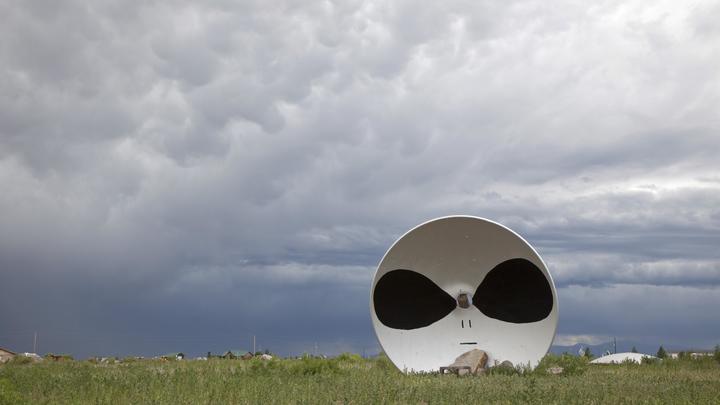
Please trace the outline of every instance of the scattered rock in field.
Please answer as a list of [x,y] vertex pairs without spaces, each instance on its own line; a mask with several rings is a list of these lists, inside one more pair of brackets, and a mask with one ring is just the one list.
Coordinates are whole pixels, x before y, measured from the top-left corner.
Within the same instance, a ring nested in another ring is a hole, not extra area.
[[513,363],[508,360],[505,360],[499,364],[499,367],[506,368],[514,369],[514,367]]
[[497,360],[495,360],[495,364],[492,368],[494,373],[499,373],[505,375],[513,375],[518,373],[518,370],[514,367],[513,363],[507,360],[503,361],[499,364]]
[[458,374],[458,375],[477,374],[484,372],[488,357],[484,351],[478,349],[474,349],[458,356],[450,366],[440,368],[443,374],[445,370],[449,370]]
[[272,356],[268,354],[263,354],[259,357],[263,360],[271,360],[272,358]]
[[563,367],[555,366],[547,369],[546,370],[548,374],[554,374],[552,375],[562,374],[563,370],[564,371]]

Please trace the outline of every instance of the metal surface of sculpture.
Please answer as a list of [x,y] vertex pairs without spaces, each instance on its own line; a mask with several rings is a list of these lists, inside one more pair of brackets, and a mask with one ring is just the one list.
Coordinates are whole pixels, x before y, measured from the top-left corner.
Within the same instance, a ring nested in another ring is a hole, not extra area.
[[370,304],[372,322],[378,339],[385,353],[398,368],[407,372],[436,371],[452,362],[457,356],[476,348],[485,351],[492,362],[509,361],[516,365],[536,366],[551,345],[557,327],[558,309],[555,286],[545,264],[535,250],[521,236],[504,226],[483,218],[468,216],[449,216],[428,221],[410,230],[393,244],[380,262],[372,282]]

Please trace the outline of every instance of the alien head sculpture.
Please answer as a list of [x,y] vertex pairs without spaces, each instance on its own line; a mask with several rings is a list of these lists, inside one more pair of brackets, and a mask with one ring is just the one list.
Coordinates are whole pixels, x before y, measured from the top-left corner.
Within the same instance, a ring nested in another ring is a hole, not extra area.
[[382,259],[372,282],[370,306],[373,325],[380,344],[389,358],[399,369],[409,372],[434,371],[453,362],[457,356],[476,348],[487,352],[490,363],[508,360],[514,364],[534,367],[546,353],[554,338],[558,319],[557,295],[551,276],[539,255],[524,239],[506,227],[482,218],[466,216],[453,216],[435,219],[417,226],[395,242]]

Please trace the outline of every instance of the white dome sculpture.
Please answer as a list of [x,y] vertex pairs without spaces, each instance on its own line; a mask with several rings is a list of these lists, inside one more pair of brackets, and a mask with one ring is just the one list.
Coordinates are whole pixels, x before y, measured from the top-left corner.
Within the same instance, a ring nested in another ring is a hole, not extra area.
[[589,362],[592,364],[620,364],[624,362],[629,362],[629,361],[641,364],[643,358],[653,359],[657,359],[657,357],[645,354],[639,353],[625,352],[623,353],[617,353],[604,356],[595,359]]
[[503,225],[483,218],[468,216],[450,216],[431,220],[412,229],[395,242],[386,253],[379,265],[372,282],[370,302],[371,318],[379,343],[391,361],[401,370],[408,372],[430,372],[449,365],[460,355],[473,349],[485,350],[489,357],[488,365],[507,360],[516,365],[535,366],[547,352],[554,338],[558,320],[558,304],[556,290],[548,269],[536,251],[521,237]]

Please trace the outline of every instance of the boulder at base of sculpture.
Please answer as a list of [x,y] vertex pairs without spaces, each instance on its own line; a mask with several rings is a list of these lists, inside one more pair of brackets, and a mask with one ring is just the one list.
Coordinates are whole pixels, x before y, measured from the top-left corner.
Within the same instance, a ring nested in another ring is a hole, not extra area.
[[478,374],[483,373],[488,359],[487,354],[483,351],[476,348],[457,357],[451,366],[441,368],[441,373],[444,373],[445,370],[449,370],[455,372],[459,375],[474,374]]

